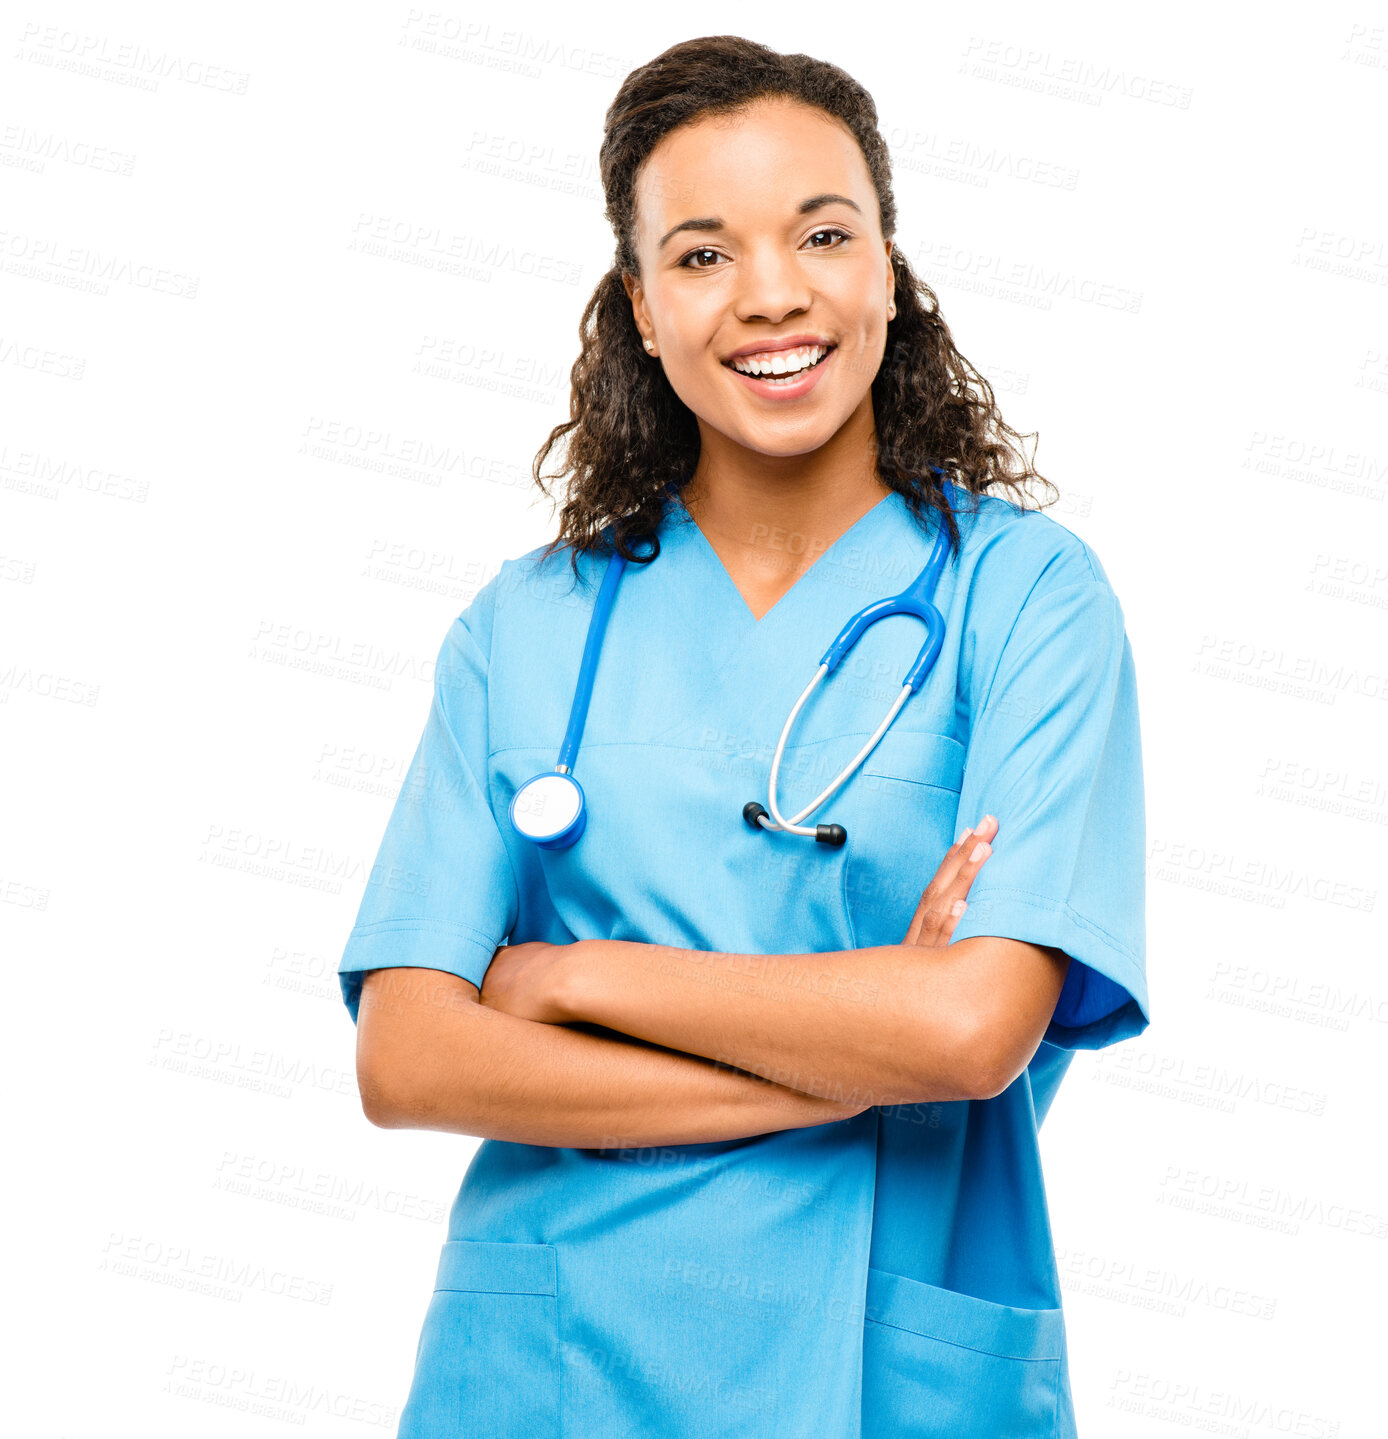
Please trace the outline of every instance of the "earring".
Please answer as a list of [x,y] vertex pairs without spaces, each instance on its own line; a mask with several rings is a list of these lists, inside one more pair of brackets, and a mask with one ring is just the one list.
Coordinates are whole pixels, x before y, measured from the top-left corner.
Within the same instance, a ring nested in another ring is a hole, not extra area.
[[645,347],[648,351],[652,351],[654,349],[654,345],[652,341],[648,339],[644,341]]

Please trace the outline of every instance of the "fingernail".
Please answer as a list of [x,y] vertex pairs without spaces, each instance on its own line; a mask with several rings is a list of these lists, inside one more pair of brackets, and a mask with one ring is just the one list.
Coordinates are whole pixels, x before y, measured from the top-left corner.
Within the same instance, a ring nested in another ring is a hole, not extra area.
[[955,843],[963,843],[974,831],[973,827],[967,827],[960,835]]
[[967,906],[965,901],[961,900],[956,900],[951,907],[951,913],[956,917],[962,915]]
[[986,842],[980,841],[974,848],[970,855],[970,862],[976,861],[989,852],[990,848]]

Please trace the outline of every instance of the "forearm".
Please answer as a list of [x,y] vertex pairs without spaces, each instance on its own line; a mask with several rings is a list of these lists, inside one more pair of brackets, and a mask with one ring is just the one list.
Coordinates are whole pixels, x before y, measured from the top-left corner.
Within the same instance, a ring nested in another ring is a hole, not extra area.
[[[499,1013],[476,1002],[473,986],[443,990],[444,1002],[411,1006],[407,1043],[395,1059],[379,1063],[376,1070],[409,1077],[390,1086],[371,1118],[382,1127],[427,1129],[553,1147],[628,1148],[725,1140],[837,1121],[865,1109],[816,1097],[689,1055],[650,1047],[620,1036],[597,1035]],[[373,1024],[384,1033],[383,1014],[389,1007],[389,976],[374,997]]]
[[963,945],[932,949],[901,945],[796,955],[742,955],[618,941],[585,940],[572,947],[572,963],[566,963],[559,1000],[565,1020],[583,1019],[669,1047],[736,1066],[798,1090],[874,1105],[972,1098],[977,1093],[976,1025]]

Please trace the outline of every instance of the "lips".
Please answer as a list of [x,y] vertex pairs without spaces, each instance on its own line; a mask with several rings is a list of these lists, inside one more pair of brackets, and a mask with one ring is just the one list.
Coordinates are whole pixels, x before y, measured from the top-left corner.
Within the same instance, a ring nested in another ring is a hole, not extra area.
[[[825,347],[813,347],[818,353],[805,347],[797,347],[794,351],[760,352],[752,356],[741,357],[725,362],[731,368],[742,374],[758,378],[778,378],[793,377],[807,372],[823,361],[831,351]],[[779,371],[769,368],[759,370],[750,368],[753,364],[771,366],[778,356],[786,356],[784,364],[796,366]],[[809,354],[814,354],[814,358],[806,360]]]
[[738,370],[726,360],[723,365],[749,392],[760,400],[771,402],[798,400],[815,389],[826,366],[834,357],[837,347],[831,345],[818,361],[790,376],[761,375],[753,376]]
[[757,355],[770,355],[789,350],[814,347],[826,347],[832,349],[835,343],[822,336],[806,333],[754,342],[737,349],[725,358],[724,363]]

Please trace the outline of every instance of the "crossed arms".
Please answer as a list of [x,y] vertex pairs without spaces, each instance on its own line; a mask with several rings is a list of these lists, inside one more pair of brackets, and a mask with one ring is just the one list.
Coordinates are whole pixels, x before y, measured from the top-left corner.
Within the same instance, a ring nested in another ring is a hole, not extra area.
[[991,816],[952,846],[924,893],[903,943],[847,951],[784,955],[741,955],[620,941],[509,945],[497,951],[480,989],[452,973],[416,968],[371,971],[363,984],[357,1031],[357,1071],[364,1112],[379,1127],[432,1129],[538,1145],[607,1148],[710,1142],[847,1119],[871,1107],[993,1097],[1013,1082],[1036,1050],[1059,996],[1070,959],[1062,951],[989,935],[949,943],[973,879],[986,861],[995,821]]

